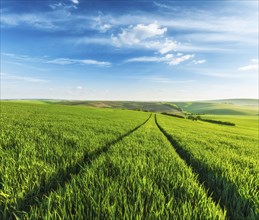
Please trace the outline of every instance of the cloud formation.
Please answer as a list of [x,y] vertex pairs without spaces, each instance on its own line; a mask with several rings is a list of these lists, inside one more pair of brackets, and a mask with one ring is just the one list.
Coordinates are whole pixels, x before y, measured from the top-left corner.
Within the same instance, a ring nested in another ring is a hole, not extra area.
[[70,0],[71,2],[75,4],[79,4],[79,0]]
[[238,68],[237,70],[240,71],[249,71],[258,70],[258,59],[252,59],[249,65],[243,66]]
[[20,81],[31,82],[35,83],[44,82],[44,83],[49,81],[47,80],[45,80],[32,77],[20,76],[10,74],[6,73],[0,73],[0,76],[2,80],[9,80]]
[[135,26],[130,26],[127,28],[122,30],[122,32],[116,35],[112,35],[111,39],[113,44],[117,47],[131,47],[140,48],[144,49],[153,50],[163,55],[168,53],[171,51],[176,50],[179,45],[179,43],[175,41],[164,36],[167,31],[167,27],[161,27],[156,23],[151,23],[147,25],[143,24],[139,24]]
[[104,61],[100,61],[89,59],[81,59],[83,60],[77,59],[61,58],[56,58],[58,59],[50,60],[46,61],[46,63],[62,65],[80,64],[83,65],[94,65],[105,66],[109,66],[112,64],[109,62]]
[[125,62],[159,62],[165,63],[169,65],[173,66],[177,65],[194,57],[194,55],[192,54],[183,55],[181,54],[178,56],[176,56],[172,54],[166,54],[165,56],[161,57],[139,57],[128,59]]
[[202,64],[206,62],[206,60],[202,59],[204,60],[193,60],[193,63],[196,64]]
[[1,55],[13,58],[18,60],[32,62],[45,63],[49,64],[66,65],[79,64],[84,65],[88,65],[107,66],[111,66],[111,63],[106,61],[101,61],[90,59],[77,59],[65,58],[61,58],[51,59],[47,57],[32,57],[25,55],[18,55],[10,53],[1,53]]
[[167,28],[160,28],[157,23],[152,23],[148,25],[140,24],[139,24],[135,26],[131,26],[126,29],[122,29],[122,32],[120,33],[116,36],[112,36],[112,40],[114,44],[118,46],[127,45],[132,45],[137,44],[144,40],[163,35],[167,30]]

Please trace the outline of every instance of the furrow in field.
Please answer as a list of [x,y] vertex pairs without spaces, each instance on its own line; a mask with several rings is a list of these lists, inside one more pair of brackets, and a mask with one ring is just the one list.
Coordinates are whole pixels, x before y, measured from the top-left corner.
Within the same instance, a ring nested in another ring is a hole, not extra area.
[[[17,202],[21,201],[27,195],[31,192],[38,191],[43,188],[45,183],[49,183],[52,181],[54,185],[58,182],[62,182],[64,172],[70,172],[67,168],[75,166],[78,162],[83,160],[84,156],[93,152],[131,130],[147,119],[148,115],[147,113],[123,110],[103,109],[90,109],[82,107],[77,107],[46,105],[3,103],[3,114],[0,121],[4,128],[0,132],[0,219],[4,219],[19,208]],[[63,176],[57,176],[56,180],[52,177],[58,173],[62,174]]]
[[235,183],[230,181],[222,175],[221,171],[216,169],[212,164],[205,163],[205,162],[195,157],[192,152],[191,152],[180,144],[173,134],[169,133],[158,123],[157,117],[155,114],[155,119],[157,126],[163,134],[164,134],[178,154],[186,163],[190,167],[191,167],[194,173],[198,174],[197,176],[200,183],[204,185],[207,189],[216,203],[219,203],[222,208],[226,210],[227,217],[230,219],[257,219],[256,208],[249,200],[239,193],[238,189]]
[[111,145],[113,145],[119,142],[126,137],[137,130],[141,127],[148,122],[152,115],[152,112],[150,115],[144,122],[128,132],[122,135],[118,138],[95,150],[89,153],[86,153],[83,158],[74,165],[69,166],[64,169],[60,169],[52,175],[52,177],[49,181],[45,182],[41,182],[40,187],[34,188],[34,190],[26,194],[21,200],[17,201],[16,201],[18,205],[18,213],[21,212],[25,212],[29,210],[30,206],[38,202],[43,196],[47,196],[50,192],[55,191],[58,187],[62,187],[68,182],[71,180],[72,176],[78,175],[78,174],[85,165],[89,165],[97,158],[102,154],[106,152],[107,152]]
[[[187,154],[189,153],[188,151],[184,151],[174,139],[160,126],[157,120],[156,113],[155,115],[155,122],[158,128],[161,132],[167,139],[173,148],[182,160],[191,168],[193,172],[197,177],[200,185],[204,185],[204,179],[201,179],[198,170],[194,168],[190,162],[190,155]],[[219,200],[214,198],[212,193],[212,197],[211,197],[215,203],[216,204],[220,203],[219,202]],[[206,189],[210,192],[211,194],[211,190],[210,189]],[[188,159],[186,158],[189,157]],[[206,188],[206,185],[205,186]],[[224,207],[223,208],[224,210]]]
[[89,167],[86,163],[78,175],[73,176],[71,180],[61,187],[45,196],[30,209],[24,216],[29,219],[36,219],[40,217],[47,219],[159,219],[175,219],[179,220],[192,219],[204,219],[221,220],[225,219],[225,214],[218,205],[213,202],[211,198],[207,196],[203,186],[199,185],[196,177],[191,170],[171,147],[170,143],[161,133],[157,127],[154,120],[149,120],[146,124],[110,147],[108,152],[93,160]]

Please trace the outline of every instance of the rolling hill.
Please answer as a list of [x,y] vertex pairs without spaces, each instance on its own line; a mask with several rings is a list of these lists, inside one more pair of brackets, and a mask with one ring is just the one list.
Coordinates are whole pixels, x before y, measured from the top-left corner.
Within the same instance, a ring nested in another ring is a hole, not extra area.
[[218,115],[258,115],[258,99],[227,99],[217,100],[201,101],[179,102],[150,102],[128,101],[93,101],[85,100],[87,101],[65,100],[40,100],[9,100],[15,102],[22,102],[40,104],[48,103],[49,104],[72,105],[73,106],[85,106],[101,108],[106,108],[125,109],[141,111],[160,112],[164,112],[176,114],[180,114],[181,115],[185,113],[199,114]]

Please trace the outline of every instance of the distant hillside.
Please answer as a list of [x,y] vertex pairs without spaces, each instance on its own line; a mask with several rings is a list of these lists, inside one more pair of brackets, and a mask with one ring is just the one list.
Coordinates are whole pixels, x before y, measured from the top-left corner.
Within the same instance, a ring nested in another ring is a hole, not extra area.
[[9,100],[15,102],[33,103],[42,104],[50,104],[73,105],[77,105],[94,107],[101,108],[114,108],[136,110],[141,111],[162,112],[171,113],[181,115],[185,113],[203,114],[228,115],[258,115],[258,99],[226,99],[222,100],[201,101],[187,102],[147,102],[125,101],[80,101],[58,100]]
[[223,100],[202,101],[190,102],[145,102],[123,101],[62,101],[58,102],[59,104],[74,105],[83,105],[95,107],[117,108],[124,109],[137,110],[157,112],[165,112],[177,114],[183,114],[183,112],[187,112],[197,114],[204,114],[227,115],[254,115],[258,114],[258,99],[225,99]]
[[251,106],[258,106],[259,102],[259,100],[257,99],[224,99],[220,100],[216,100],[208,101],[209,102],[217,103],[230,104],[238,105]]
[[[235,100],[236,103],[243,103],[241,104],[229,104],[232,102],[229,100],[224,100],[223,102],[219,102],[223,100],[216,100],[218,101],[198,102],[174,102],[174,103],[185,111],[197,114],[205,114],[226,115],[254,115],[258,114],[258,106],[255,101],[259,102],[256,100],[250,100],[246,102],[245,100]],[[250,103],[250,105],[247,104]]]
[[59,104],[70,105],[82,105],[94,107],[109,108],[117,108],[124,109],[137,110],[144,111],[161,112],[180,113],[179,109],[177,109],[177,106],[164,102],[143,102],[123,101],[60,101]]

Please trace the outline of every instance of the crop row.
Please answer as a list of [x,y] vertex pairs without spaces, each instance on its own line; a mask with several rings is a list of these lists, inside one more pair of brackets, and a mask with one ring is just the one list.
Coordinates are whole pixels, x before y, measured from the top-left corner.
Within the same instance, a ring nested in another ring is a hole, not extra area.
[[204,184],[212,195],[215,201],[220,202],[222,208],[227,210],[227,216],[231,219],[259,219],[259,165],[258,136],[250,130],[246,131],[242,129],[234,128],[227,128],[216,125],[209,125],[202,122],[193,122],[161,115],[157,117],[158,126],[167,137],[175,148],[178,153],[186,162],[198,175],[200,182],[204,182]]
[[3,102],[1,107],[0,158],[0,219],[16,218],[27,219],[226,219],[258,219],[259,189],[259,158],[257,130],[252,128],[230,127],[210,124],[199,121],[195,122],[162,115],[150,118],[148,113],[124,110],[102,109],[53,105],[18,104]]
[[220,209],[219,205],[215,204],[207,194],[203,186],[199,184],[197,178],[183,160],[179,157],[165,137],[164,137],[155,124],[154,117],[146,123],[146,124],[120,141],[110,147],[106,154],[102,154],[89,164],[84,165],[78,175],[73,176],[73,178],[63,186],[52,192],[46,195],[35,204],[31,208],[23,217],[31,219],[37,219],[43,217],[46,219],[225,219],[225,213]]
[[106,147],[108,142],[112,142],[119,138],[142,123],[148,118],[148,113],[114,110],[100,110],[81,107],[77,107],[46,105],[19,104],[9,103],[1,103],[1,115],[0,152],[0,219],[5,218],[9,216],[14,217],[20,210],[28,208],[27,205],[37,200],[37,196],[51,190],[71,178],[71,174],[79,172],[81,163],[94,157],[94,155]]

